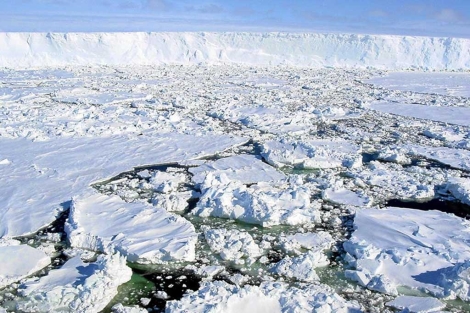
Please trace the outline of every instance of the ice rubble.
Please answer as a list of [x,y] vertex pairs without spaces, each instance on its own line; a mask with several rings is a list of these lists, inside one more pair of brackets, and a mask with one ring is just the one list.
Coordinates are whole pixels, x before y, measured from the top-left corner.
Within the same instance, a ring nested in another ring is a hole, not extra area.
[[470,126],[470,108],[466,107],[451,107],[433,106],[420,104],[398,103],[385,101],[378,101],[370,104],[368,108],[381,112],[404,116],[441,122],[466,126]]
[[470,298],[469,284],[470,252],[467,245],[470,239],[470,222],[452,215],[437,211],[423,211],[389,207],[381,210],[373,209],[366,209],[357,211],[354,221],[354,231],[350,240],[344,243],[344,248],[348,254],[346,258],[355,269],[346,271],[346,276],[371,289],[393,295],[397,295],[397,287],[403,286],[429,292],[437,297],[453,299],[458,297],[467,302]]
[[205,217],[212,216],[239,220],[248,223],[261,225],[265,227],[282,224],[289,225],[298,225],[319,222],[320,218],[319,210],[320,204],[310,200],[310,192],[308,188],[301,186],[290,185],[289,183],[269,183],[261,182],[248,187],[239,181],[232,181],[223,173],[216,175],[209,173],[201,186],[202,195],[196,207],[191,213],[201,217]]
[[194,136],[169,133],[149,137],[141,136],[134,138],[125,137],[58,139],[42,142],[33,142],[22,139],[0,139],[1,150],[1,158],[9,160],[8,164],[0,165],[0,176],[9,178],[0,181],[0,213],[3,217],[0,222],[0,237],[10,237],[30,234],[52,223],[67,207],[71,197],[90,187],[90,184],[107,179],[138,166],[177,162],[207,156],[245,142],[242,138],[223,135]]
[[73,247],[85,248],[90,250],[111,253],[118,251],[127,257],[128,261],[142,263],[158,263],[164,261],[194,261],[197,236],[193,225],[184,218],[167,212],[163,209],[142,203],[127,203],[117,196],[108,196],[100,194],[93,194],[80,197],[74,197],[72,203],[68,220],[66,224],[66,231],[70,242]]
[[21,244],[19,241],[10,239],[0,239],[0,289],[35,273],[47,266],[51,263],[51,259],[42,251],[25,244]]
[[166,313],[187,312],[210,312],[214,313],[263,312],[270,313],[279,312],[333,312],[337,313],[344,312],[356,312],[358,307],[356,303],[346,301],[338,295],[329,287],[321,284],[315,285],[309,284],[302,285],[298,287],[290,287],[286,284],[282,283],[265,282],[258,286],[253,286],[247,285],[243,287],[232,285],[222,281],[216,281],[212,282],[203,282],[198,291],[186,294],[181,300],[176,300],[167,302]]
[[362,161],[361,148],[348,141],[342,140],[319,140],[308,140],[292,142],[280,141],[270,141],[263,144],[261,155],[265,158],[267,162],[277,167],[290,166],[298,167],[304,169],[332,168],[344,166],[350,168],[358,167],[362,165]]
[[214,229],[206,228],[204,231],[204,236],[208,244],[213,252],[219,254],[222,259],[235,262],[237,264],[244,264],[246,261],[249,265],[255,262],[257,258],[261,256],[263,252],[260,248],[254,241],[252,237],[249,233],[236,230],[218,229]]
[[335,34],[295,33],[210,33],[203,33],[0,33],[0,67],[27,68],[42,66],[89,65],[184,64],[194,64],[205,63],[209,64],[292,65],[298,66],[373,67],[392,69],[420,68],[427,69],[462,69],[470,67],[470,43],[469,39],[376,35]]
[[132,273],[131,269],[126,265],[126,258],[118,254],[110,255],[99,255],[96,262],[89,263],[85,263],[77,256],[67,261],[61,268],[53,270],[46,276],[28,281],[21,286],[20,293],[25,299],[18,302],[17,309],[24,312],[55,312],[59,311],[70,312],[98,312],[105,308],[106,306],[117,293],[117,288],[122,284],[130,280]]
[[288,256],[272,266],[270,270],[274,273],[306,282],[318,281],[319,278],[315,270],[318,267],[323,267],[329,265],[329,261],[327,257],[323,252],[322,249],[314,249],[295,257],[290,257]]

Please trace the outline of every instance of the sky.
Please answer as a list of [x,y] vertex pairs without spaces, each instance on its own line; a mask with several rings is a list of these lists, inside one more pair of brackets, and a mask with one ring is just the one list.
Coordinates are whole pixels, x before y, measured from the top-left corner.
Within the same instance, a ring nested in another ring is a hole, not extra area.
[[262,32],[266,31],[309,32],[330,32],[458,37],[470,38],[470,0],[324,0],[296,1],[272,0],[268,1],[252,0],[202,1],[185,0],[4,0],[0,0],[0,31],[7,32],[78,32],[129,31],[247,31]]

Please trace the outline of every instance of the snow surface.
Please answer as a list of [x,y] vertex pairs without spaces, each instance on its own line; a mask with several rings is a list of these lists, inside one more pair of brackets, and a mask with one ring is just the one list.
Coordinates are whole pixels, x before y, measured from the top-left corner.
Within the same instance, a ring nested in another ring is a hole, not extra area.
[[117,293],[117,288],[122,284],[130,280],[132,273],[131,269],[126,265],[126,258],[118,254],[112,255],[99,255],[96,262],[89,263],[85,263],[77,256],[69,260],[60,268],[52,271],[46,276],[28,281],[22,285],[20,292],[26,299],[17,303],[17,309],[26,312],[98,312],[105,308],[106,306]]
[[214,282],[203,282],[198,291],[186,294],[181,300],[168,301],[166,311],[167,313],[186,312],[238,313],[259,312],[271,313],[284,312],[330,312],[334,313],[347,312],[353,312],[357,308],[357,304],[345,300],[338,295],[329,287],[325,285],[302,285],[298,287],[290,287],[286,284],[282,283],[263,283],[259,286],[253,286],[247,285],[243,287],[232,285],[222,281],[216,281]]
[[466,73],[431,73],[409,72],[389,72],[386,76],[380,77],[374,77],[366,81],[368,82],[388,89],[407,91],[411,91],[423,93],[434,93],[446,95],[457,96],[470,97],[470,74]]
[[354,221],[354,231],[350,240],[344,243],[344,248],[350,255],[350,262],[355,269],[346,271],[346,276],[354,280],[370,289],[394,295],[397,295],[397,287],[403,286],[429,292],[437,297],[454,299],[458,297],[466,301],[470,298],[469,283],[470,251],[467,246],[470,239],[470,223],[458,217],[438,211],[423,211],[389,207],[381,210],[369,209],[357,211]]
[[6,239],[0,239],[0,289],[35,273],[47,266],[51,263],[51,259],[42,251],[27,245],[23,244],[16,240]]
[[422,119],[426,119],[441,122],[466,126],[470,126],[470,107],[446,107],[417,104],[399,103],[378,101],[370,104],[369,108],[377,111]]
[[197,236],[193,225],[184,218],[167,212],[163,209],[142,203],[127,203],[117,196],[108,196],[100,194],[93,194],[84,196],[77,196],[73,198],[68,221],[66,225],[66,230],[71,246],[109,253],[113,253],[117,251],[127,257],[128,261],[142,263],[158,263],[164,261],[194,261]]
[[8,159],[8,164],[0,165],[0,175],[5,178],[0,181],[0,237],[10,237],[30,234],[52,223],[60,213],[67,209],[68,203],[74,195],[79,194],[93,183],[107,179],[138,166],[170,163],[207,156],[244,142],[244,139],[231,136],[215,136],[211,135],[200,137],[172,133],[156,135],[150,138],[142,136],[134,138],[119,137],[97,138],[58,139],[42,142],[33,142],[23,139],[12,140],[8,139],[0,139],[1,159]]
[[383,35],[266,33],[0,33],[0,67],[26,68],[44,66],[85,65],[128,65],[151,64],[197,64],[202,63],[219,64],[276,65],[354,67],[375,67],[393,69],[419,68],[426,69],[464,69],[470,67],[470,40],[455,38],[439,38]]

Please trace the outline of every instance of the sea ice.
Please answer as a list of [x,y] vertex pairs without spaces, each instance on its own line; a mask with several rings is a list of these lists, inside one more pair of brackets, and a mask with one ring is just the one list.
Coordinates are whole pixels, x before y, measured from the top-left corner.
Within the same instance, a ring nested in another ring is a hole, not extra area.
[[281,250],[287,253],[292,253],[297,255],[301,253],[301,249],[308,249],[306,250],[316,249],[325,250],[330,248],[335,241],[329,233],[324,231],[320,231],[315,233],[297,233],[292,235],[282,236],[279,239],[279,246]]
[[332,187],[326,189],[322,191],[322,198],[327,201],[338,204],[346,205],[359,206],[369,206],[372,204],[372,200],[369,196],[362,195],[348,189],[339,187]]
[[267,162],[277,167],[291,166],[298,167],[305,169],[330,168],[334,168],[344,166],[348,168],[360,167],[362,164],[361,148],[345,140],[327,140],[320,139],[316,140],[309,140],[293,142],[279,141],[270,141],[263,144],[261,155],[265,158]]
[[193,261],[195,257],[195,246],[198,238],[193,225],[184,218],[167,212],[163,209],[142,203],[127,203],[115,195],[110,196],[99,194],[89,194],[89,195],[73,198],[69,216],[66,226],[67,235],[72,246],[81,248],[110,253],[118,251],[125,255],[130,262],[147,263],[158,263],[164,261]]
[[131,269],[126,265],[126,258],[118,254],[110,255],[99,255],[96,262],[89,263],[85,263],[77,256],[67,261],[61,268],[50,271],[47,276],[25,282],[20,288],[20,293],[25,299],[18,302],[17,309],[24,312],[98,312],[105,308],[106,306],[118,292],[117,289],[120,285],[130,280],[132,273]]
[[249,265],[255,262],[257,258],[261,256],[263,252],[260,248],[254,241],[252,237],[249,233],[236,230],[218,229],[210,229],[208,228],[204,230],[204,235],[207,242],[213,252],[219,254],[223,260],[233,261],[237,264],[244,264],[246,259]]
[[37,272],[50,264],[52,260],[43,251],[34,248],[25,244],[21,244],[19,241],[10,239],[0,239],[0,289],[20,280]]
[[208,173],[215,175],[223,173],[232,181],[239,181],[245,184],[251,184],[260,182],[281,181],[285,180],[286,176],[263,162],[255,156],[251,155],[237,155],[206,163],[200,166],[189,169],[189,172],[193,174],[192,181],[197,185],[202,184]]
[[400,310],[406,310],[411,313],[420,313],[437,312],[445,308],[446,304],[442,302],[435,298],[429,297],[404,296],[403,296],[399,296],[385,305],[393,307]]
[[468,178],[455,178],[450,180],[447,184],[446,188],[455,198],[468,205],[470,205],[470,179]]
[[413,145],[408,145],[409,153],[413,155],[420,156],[446,164],[454,168],[459,169],[466,171],[470,171],[470,150],[448,148],[446,147],[433,147]]
[[470,252],[468,245],[470,238],[470,223],[458,217],[438,211],[423,211],[391,207],[382,210],[374,209],[366,209],[355,212],[354,229],[351,239],[344,243],[344,248],[348,254],[347,258],[355,270],[346,270],[346,276],[371,289],[391,294],[397,294],[396,286],[404,286],[429,292],[437,297],[454,299],[458,297],[464,300],[468,299]]
[[274,273],[306,282],[318,281],[319,278],[314,268],[327,266],[330,263],[327,257],[321,249],[314,249],[300,255],[296,257],[291,257],[287,256],[284,259],[273,265],[270,271]]
[[291,225],[299,225],[311,223],[315,223],[320,221],[319,204],[310,200],[310,192],[307,188],[300,186],[292,186],[287,183],[280,184],[270,183],[260,183],[252,185],[248,187],[238,181],[230,181],[224,173],[214,177],[212,174],[208,174],[201,187],[202,191],[202,195],[196,207],[191,213],[197,216],[204,217],[212,216],[239,220],[248,223],[261,225],[267,227],[280,224]]
[[182,299],[167,302],[166,313],[187,312],[199,312],[228,313],[251,312],[270,313],[279,312],[320,312],[343,313],[359,311],[357,303],[347,301],[334,292],[330,287],[320,284],[316,285],[308,284],[303,284],[298,287],[289,286],[283,283],[277,283],[267,282],[263,283],[259,286],[254,286],[246,285],[242,287],[231,285],[223,281],[216,281],[212,282],[203,282],[197,291],[185,294]]

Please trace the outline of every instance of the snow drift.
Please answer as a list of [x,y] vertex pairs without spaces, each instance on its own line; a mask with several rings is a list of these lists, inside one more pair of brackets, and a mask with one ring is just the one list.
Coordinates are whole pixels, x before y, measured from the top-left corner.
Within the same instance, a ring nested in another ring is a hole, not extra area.
[[468,70],[470,66],[470,39],[378,35],[291,33],[0,33],[0,67],[17,68],[75,65],[115,65],[202,64],[287,65],[318,67],[330,66],[341,67],[372,67],[386,69],[404,69],[413,68],[435,70]]

